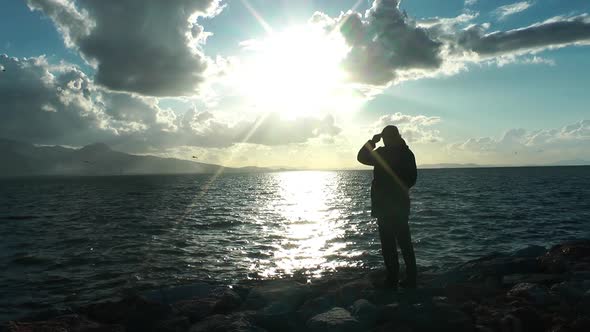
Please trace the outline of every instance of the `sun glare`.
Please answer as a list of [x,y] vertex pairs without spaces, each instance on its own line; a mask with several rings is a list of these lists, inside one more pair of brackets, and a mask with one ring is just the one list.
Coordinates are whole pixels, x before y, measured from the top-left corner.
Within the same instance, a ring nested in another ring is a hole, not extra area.
[[350,107],[352,95],[345,84],[346,75],[339,64],[348,51],[347,45],[339,34],[329,34],[319,27],[311,26],[292,27],[281,32],[273,32],[266,39],[248,41],[243,43],[245,50],[249,55],[243,64],[237,82],[240,90],[249,101],[257,108],[261,108],[267,111],[278,112],[285,116],[290,117],[316,113],[325,110],[331,111]]

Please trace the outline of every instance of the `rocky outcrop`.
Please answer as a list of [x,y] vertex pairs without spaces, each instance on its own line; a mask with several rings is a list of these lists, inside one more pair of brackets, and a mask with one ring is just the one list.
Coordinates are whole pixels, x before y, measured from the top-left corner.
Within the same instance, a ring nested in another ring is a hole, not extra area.
[[590,240],[560,244],[548,250],[537,246],[523,249],[511,254],[495,254],[468,262],[442,273],[422,272],[418,289],[394,291],[383,287],[384,271],[363,271],[335,273],[310,283],[302,283],[290,279],[245,281],[231,287],[201,283],[152,291],[118,301],[92,304],[78,309],[72,314],[34,321],[14,321],[6,323],[2,329],[9,331],[134,331],[196,332],[205,331],[498,331],[504,332],[549,331],[590,331]]

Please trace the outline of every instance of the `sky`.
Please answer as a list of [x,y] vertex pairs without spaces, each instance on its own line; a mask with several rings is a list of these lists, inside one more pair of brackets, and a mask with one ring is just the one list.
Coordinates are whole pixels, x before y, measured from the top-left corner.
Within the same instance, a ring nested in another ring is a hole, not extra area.
[[586,0],[532,0],[528,1],[478,0],[392,0],[360,1],[201,0],[4,0],[0,14],[0,137],[39,144],[78,147],[101,141],[120,151],[194,160],[231,166],[263,166],[330,169],[360,168],[355,156],[360,147],[387,124],[397,125],[419,164],[472,163],[491,165],[539,165],[571,160],[590,160],[590,3]]

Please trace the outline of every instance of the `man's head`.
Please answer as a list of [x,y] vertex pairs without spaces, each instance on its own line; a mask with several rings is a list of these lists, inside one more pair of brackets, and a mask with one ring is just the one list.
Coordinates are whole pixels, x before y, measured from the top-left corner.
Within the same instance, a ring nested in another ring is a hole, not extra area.
[[383,129],[381,134],[382,136],[383,142],[385,146],[394,145],[401,141],[401,136],[397,127],[393,125],[388,125]]

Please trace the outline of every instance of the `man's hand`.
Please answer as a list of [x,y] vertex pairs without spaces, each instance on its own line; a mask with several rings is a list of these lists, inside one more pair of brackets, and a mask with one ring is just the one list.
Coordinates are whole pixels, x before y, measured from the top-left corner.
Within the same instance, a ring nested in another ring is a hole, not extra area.
[[371,140],[370,140],[373,144],[377,144],[381,139],[381,134],[376,134],[376,136],[375,134]]

